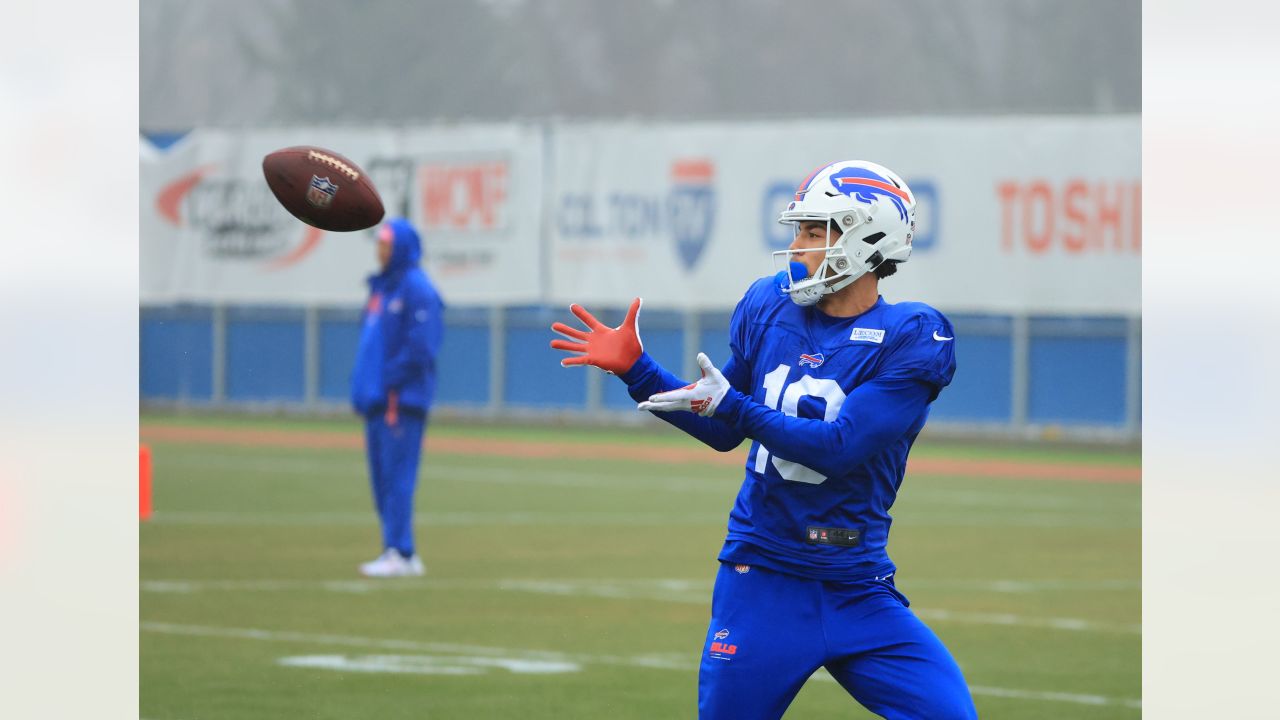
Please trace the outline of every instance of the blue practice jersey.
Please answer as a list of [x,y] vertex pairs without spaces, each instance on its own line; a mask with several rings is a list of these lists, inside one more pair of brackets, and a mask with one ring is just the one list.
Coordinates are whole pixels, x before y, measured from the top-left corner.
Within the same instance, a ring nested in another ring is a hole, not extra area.
[[[934,308],[920,303],[885,303],[882,297],[867,312],[852,318],[831,318],[815,308],[800,307],[776,289],[770,277],[753,283],[734,311],[730,332],[731,359],[721,368],[732,387],[711,419],[687,413],[656,413],[717,449],[730,450],[747,437],[754,440],[747,458],[745,478],[729,518],[727,539],[719,559],[729,562],[764,566],[791,574],[823,580],[849,580],[888,575],[895,571],[886,551],[891,509],[904,475],[908,452],[927,419],[929,405],[955,374],[954,333],[948,320]],[[635,399],[683,385],[646,355],[624,376]]]

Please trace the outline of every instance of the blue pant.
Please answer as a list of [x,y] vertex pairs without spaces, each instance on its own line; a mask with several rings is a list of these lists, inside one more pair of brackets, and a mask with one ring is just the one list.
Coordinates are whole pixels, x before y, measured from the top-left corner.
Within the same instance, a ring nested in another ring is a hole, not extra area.
[[775,720],[781,717],[808,677],[823,665],[854,699],[873,712],[889,719],[968,720],[978,717],[961,670],[936,635],[908,609],[906,599],[893,587],[892,581],[824,582],[779,573],[758,567],[723,563],[718,573],[713,596],[712,618],[701,660],[699,679],[699,719],[704,720]]
[[381,523],[383,549],[397,549],[406,558],[415,552],[413,533],[413,504],[426,417],[422,414],[401,410],[396,426],[389,426],[380,414],[367,416],[365,430],[366,447],[374,504]]

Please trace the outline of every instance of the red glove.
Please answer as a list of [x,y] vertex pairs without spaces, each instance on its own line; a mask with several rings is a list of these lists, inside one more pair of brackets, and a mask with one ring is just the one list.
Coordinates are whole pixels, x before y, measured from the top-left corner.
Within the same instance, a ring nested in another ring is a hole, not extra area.
[[554,339],[549,343],[552,348],[581,354],[561,360],[562,367],[578,365],[593,365],[612,374],[620,375],[630,370],[643,352],[643,346],[638,334],[637,321],[642,299],[637,297],[631,304],[623,323],[616,328],[610,328],[602,324],[584,308],[576,304],[570,306],[570,311],[586,324],[588,331],[579,330],[556,321],[550,328],[571,340]]
[[398,392],[393,390],[389,392],[388,396],[387,407],[384,416],[384,420],[387,425],[394,427],[398,422]]

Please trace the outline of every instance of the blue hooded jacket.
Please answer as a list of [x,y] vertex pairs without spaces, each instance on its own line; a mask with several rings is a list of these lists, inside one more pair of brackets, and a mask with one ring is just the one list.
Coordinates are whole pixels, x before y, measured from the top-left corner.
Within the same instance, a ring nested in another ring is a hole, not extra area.
[[351,381],[351,399],[356,412],[367,416],[385,413],[389,392],[397,392],[400,410],[429,411],[435,396],[437,357],[443,338],[443,303],[436,289],[420,266],[421,248],[418,232],[404,218],[393,218],[385,223],[383,230],[391,230],[393,248],[390,260],[383,271],[368,278],[370,296],[362,315],[361,334]]

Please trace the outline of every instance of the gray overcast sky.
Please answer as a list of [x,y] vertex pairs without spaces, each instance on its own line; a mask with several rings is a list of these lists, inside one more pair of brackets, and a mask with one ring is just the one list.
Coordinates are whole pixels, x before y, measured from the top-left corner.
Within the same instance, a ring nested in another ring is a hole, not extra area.
[[900,0],[890,3],[819,0],[452,0],[339,2],[331,0],[142,0],[140,7],[140,113],[143,130],[175,130],[198,126],[318,123],[410,123],[437,120],[632,116],[673,118],[902,115],[913,114],[1138,112],[1141,100],[1141,6],[1139,0]]

